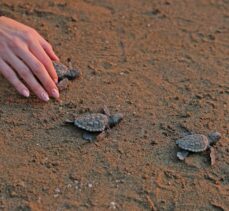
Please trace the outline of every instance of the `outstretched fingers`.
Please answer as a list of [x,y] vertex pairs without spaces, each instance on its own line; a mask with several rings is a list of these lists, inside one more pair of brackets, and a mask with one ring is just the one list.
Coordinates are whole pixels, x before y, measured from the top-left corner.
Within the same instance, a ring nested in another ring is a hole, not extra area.
[[16,51],[18,57],[23,60],[23,61],[30,69],[34,75],[38,78],[40,82],[48,93],[49,95],[55,98],[59,98],[59,93],[58,89],[56,85],[50,76],[45,67],[36,56],[32,53],[31,53],[29,49],[25,48],[20,48],[22,49],[18,49],[17,52]]
[[48,101],[49,99],[49,97],[47,93],[43,88],[39,82],[37,80],[30,70],[25,64],[22,60],[20,60],[17,56],[12,53],[9,53],[7,57],[6,62],[10,64],[10,65],[26,83],[30,88],[40,99],[44,101]]
[[50,59],[55,61],[59,61],[59,59],[57,55],[55,53],[51,45],[52,44],[50,44],[43,38],[42,37],[40,43],[42,47],[47,54],[50,58]]
[[19,93],[20,94],[26,97],[29,97],[30,95],[30,93],[28,89],[19,79],[15,73],[12,69],[5,61],[1,59],[0,62],[0,71],[5,78],[12,84]]
[[38,60],[41,61],[45,68],[48,72],[50,76],[54,81],[56,84],[58,81],[58,77],[55,69],[54,68],[52,61],[44,49],[40,44],[41,43],[33,43],[28,47],[31,49],[29,49]]

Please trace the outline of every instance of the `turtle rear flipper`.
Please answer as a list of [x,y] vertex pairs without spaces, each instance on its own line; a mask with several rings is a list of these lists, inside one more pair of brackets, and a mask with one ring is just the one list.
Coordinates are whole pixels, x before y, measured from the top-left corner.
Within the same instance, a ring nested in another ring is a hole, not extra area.
[[105,131],[102,132],[98,134],[99,133],[95,133],[86,131],[82,134],[84,135],[82,136],[84,140],[91,142],[96,141],[100,141],[104,139],[106,135]]
[[183,150],[178,152],[177,151],[177,156],[179,160],[186,160],[184,159],[188,156],[189,152],[185,150]]
[[92,142],[96,140],[96,135],[90,132],[86,131],[85,131],[82,136],[83,139],[87,141]]
[[65,124],[74,124],[74,120],[71,120],[67,119],[66,121],[65,119]]

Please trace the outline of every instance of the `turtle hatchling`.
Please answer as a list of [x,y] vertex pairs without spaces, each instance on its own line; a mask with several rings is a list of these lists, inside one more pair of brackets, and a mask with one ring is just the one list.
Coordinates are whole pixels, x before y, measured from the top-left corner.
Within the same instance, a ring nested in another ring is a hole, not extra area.
[[210,149],[211,166],[212,165],[214,165],[215,161],[215,151],[213,147],[211,146],[213,145],[220,140],[221,136],[222,135],[218,132],[215,132],[211,133],[207,136],[200,134],[194,134],[188,135],[182,138],[177,140],[176,143],[178,146],[178,147],[182,149],[181,151],[177,152],[177,157],[181,160],[183,160],[188,156],[189,152],[198,153],[198,152],[202,152],[208,149]]
[[69,84],[69,80],[73,80],[80,77],[80,71],[76,69],[72,68],[71,63],[69,68],[65,65],[59,62],[53,62],[54,67],[58,76],[58,82],[57,87],[58,85],[59,90],[63,90],[67,88]]
[[107,107],[104,107],[102,112],[100,113],[88,113],[77,116],[73,121],[67,120],[66,123],[72,123],[77,127],[83,130],[84,131],[83,135],[83,139],[90,141],[92,141],[95,139],[99,139],[103,137],[104,135],[104,131],[111,128],[120,123],[120,122],[123,118],[123,114],[119,113],[114,113],[116,114],[111,115]]

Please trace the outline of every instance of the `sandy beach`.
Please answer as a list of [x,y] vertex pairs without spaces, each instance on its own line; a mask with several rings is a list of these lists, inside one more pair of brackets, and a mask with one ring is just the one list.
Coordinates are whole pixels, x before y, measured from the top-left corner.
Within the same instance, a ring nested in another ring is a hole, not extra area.
[[[126,0],[39,0],[0,0],[0,13],[33,27],[52,44],[55,51],[65,65],[70,58],[73,65],[81,70],[83,77],[71,83],[69,88],[61,93],[61,102],[51,100],[47,103],[43,103],[33,96],[28,99],[22,98],[4,78],[0,76],[0,210],[25,211],[63,211],[67,210],[78,211],[90,210],[101,211],[111,210],[136,211],[146,210],[161,211],[229,211],[229,2],[225,0]],[[73,126],[64,124],[65,120],[86,112],[96,112],[106,104],[112,113],[121,112],[125,115],[124,120],[110,131],[104,139],[91,143],[82,139],[82,132]],[[176,140],[184,136],[187,131],[206,135],[213,131],[219,131],[223,137],[214,147],[216,151],[216,164],[211,166],[208,151],[191,155],[182,163],[176,156],[177,151]]]

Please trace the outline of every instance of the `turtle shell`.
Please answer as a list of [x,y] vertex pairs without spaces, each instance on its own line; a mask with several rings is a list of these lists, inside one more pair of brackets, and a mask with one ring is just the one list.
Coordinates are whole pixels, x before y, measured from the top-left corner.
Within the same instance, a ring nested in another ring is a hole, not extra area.
[[182,149],[193,152],[199,152],[204,151],[208,148],[209,144],[208,138],[204,135],[200,134],[192,134],[194,135],[189,135],[176,141],[176,144]]
[[58,81],[60,81],[64,79],[65,78],[67,78],[69,80],[74,80],[74,79],[79,77],[80,76],[80,72],[79,70],[71,69],[70,69],[65,65],[59,62],[53,62],[54,67],[58,76]]
[[65,74],[69,71],[68,67],[63,64],[59,62],[53,62],[54,67],[58,76],[59,80],[62,80],[65,76]]
[[108,116],[107,116],[103,114],[97,113],[93,113],[95,114],[87,114],[77,117],[74,121],[74,125],[78,127],[87,131],[94,132],[101,132],[105,130],[108,125],[108,120],[109,122]]

